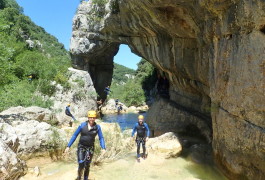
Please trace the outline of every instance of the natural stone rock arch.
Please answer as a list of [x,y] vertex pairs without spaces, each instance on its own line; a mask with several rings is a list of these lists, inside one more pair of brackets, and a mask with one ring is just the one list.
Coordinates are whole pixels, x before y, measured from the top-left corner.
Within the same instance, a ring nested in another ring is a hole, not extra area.
[[168,108],[157,113],[151,124],[153,129],[157,129],[158,133],[166,130],[157,125],[169,125],[177,132],[184,128],[187,122],[197,126],[212,143],[215,157],[218,164],[231,179],[261,179],[265,176],[264,161],[265,154],[264,149],[265,136],[264,111],[264,60],[265,38],[264,34],[265,2],[257,0],[250,1],[245,0],[140,0],[109,0],[107,4],[99,6],[93,5],[91,1],[82,3],[79,7],[73,23],[73,32],[70,49],[75,67],[88,70],[91,74],[96,89],[101,94],[105,86],[111,82],[113,56],[117,53],[119,44],[123,43],[128,45],[134,53],[146,59],[159,69],[167,73],[171,84],[170,95],[170,100],[166,102],[161,101],[158,105],[167,104]]

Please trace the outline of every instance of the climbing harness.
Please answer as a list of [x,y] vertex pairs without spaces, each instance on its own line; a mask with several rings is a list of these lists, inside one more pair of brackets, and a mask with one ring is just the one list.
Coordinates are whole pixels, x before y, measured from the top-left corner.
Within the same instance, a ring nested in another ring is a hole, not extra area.
[[85,152],[85,155],[83,160],[79,160],[79,163],[83,163],[86,162],[90,163],[92,161],[90,161],[92,158],[94,151],[94,147],[86,147],[82,146],[84,147],[80,147],[80,151],[83,152]]
[[139,143],[145,143],[145,141],[146,137],[136,137],[136,141],[137,145]]

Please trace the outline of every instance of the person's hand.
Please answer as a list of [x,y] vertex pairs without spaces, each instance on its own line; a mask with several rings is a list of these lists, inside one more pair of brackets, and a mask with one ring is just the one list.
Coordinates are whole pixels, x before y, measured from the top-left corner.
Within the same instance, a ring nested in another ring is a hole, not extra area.
[[99,155],[97,160],[103,159],[105,155],[106,151],[106,149],[101,149],[101,151]]
[[105,154],[106,153],[106,149],[101,149],[101,154]]
[[64,152],[64,155],[68,154],[70,149],[71,148],[67,147]]
[[146,143],[149,139],[149,137],[146,137]]

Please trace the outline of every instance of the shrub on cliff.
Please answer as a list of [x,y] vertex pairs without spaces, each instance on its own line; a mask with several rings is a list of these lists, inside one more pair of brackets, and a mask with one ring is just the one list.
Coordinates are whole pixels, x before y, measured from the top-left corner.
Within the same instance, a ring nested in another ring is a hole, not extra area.
[[36,97],[36,91],[40,92],[45,95],[52,95],[56,89],[50,82],[55,81],[59,83],[63,83],[63,87],[68,88],[69,85],[65,82],[67,68],[71,66],[70,56],[61,43],[59,43],[57,39],[46,32],[43,28],[38,26],[31,21],[29,17],[25,16],[21,7],[13,0],[0,0],[0,90],[0,95],[4,100],[1,99],[0,111],[11,106],[25,106],[38,105],[42,107],[46,107],[52,104],[42,101],[40,97]]

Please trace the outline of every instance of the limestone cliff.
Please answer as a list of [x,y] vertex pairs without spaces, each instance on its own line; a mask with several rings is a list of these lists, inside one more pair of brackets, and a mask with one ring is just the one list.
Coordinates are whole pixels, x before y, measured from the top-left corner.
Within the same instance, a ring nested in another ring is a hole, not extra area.
[[117,0],[95,1],[81,2],[73,21],[73,30],[70,48],[74,67],[89,71],[97,91],[102,97],[104,87],[110,84],[113,70],[113,56],[117,53],[120,44],[127,44],[134,53],[146,59],[156,67],[165,72],[170,82],[170,99],[154,105],[155,109],[165,108],[161,111],[153,111],[153,119],[147,119],[156,135],[168,130],[160,126],[171,120],[171,129],[176,132],[181,132],[193,127],[212,142],[216,162],[230,179],[261,179],[265,177],[265,115],[264,111],[265,103],[264,95],[265,23],[265,2],[261,0],[132,0]]

